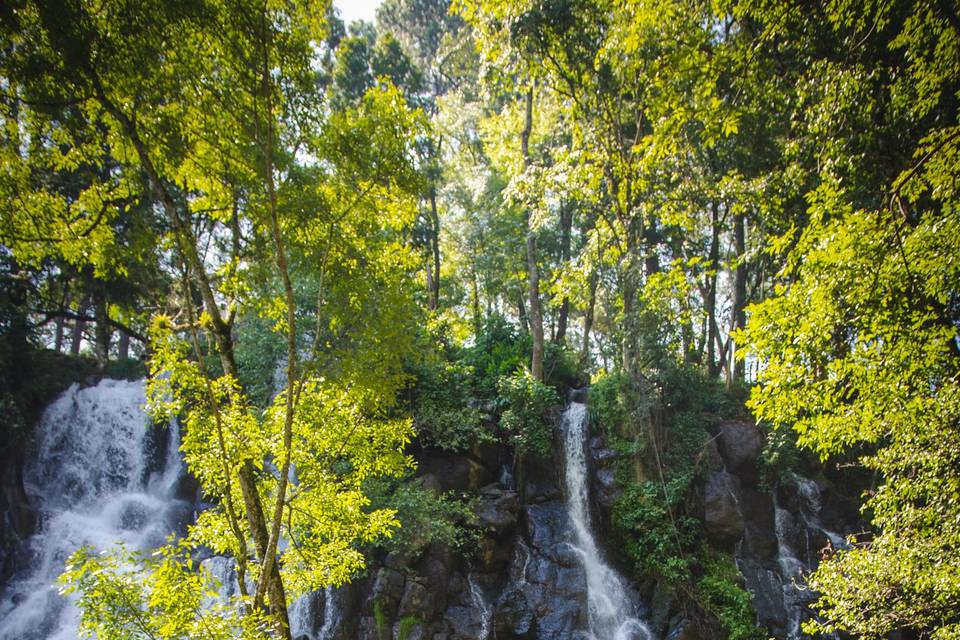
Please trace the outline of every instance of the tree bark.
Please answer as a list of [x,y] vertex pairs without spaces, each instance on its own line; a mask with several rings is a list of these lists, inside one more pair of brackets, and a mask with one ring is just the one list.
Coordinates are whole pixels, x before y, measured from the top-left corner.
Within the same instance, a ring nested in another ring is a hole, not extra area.
[[592,329],[594,317],[594,311],[596,300],[596,293],[598,276],[595,270],[591,272],[588,282],[589,295],[587,308],[584,315],[583,338],[580,353],[580,362],[586,364],[588,360],[590,352],[590,336]]
[[710,243],[706,289],[704,304],[707,315],[707,336],[706,340],[707,354],[707,369],[709,377],[715,377],[718,372],[716,353],[716,341],[718,337],[718,328],[716,316],[716,299],[719,264],[719,208],[717,203],[713,202],[711,206],[711,239]]
[[130,336],[122,330],[119,334],[118,343],[118,360],[127,360],[129,357]]
[[[566,266],[570,260],[571,238],[571,233],[573,213],[573,207],[569,205],[561,205],[560,213],[561,233],[561,259],[564,266]],[[564,296],[558,313],[557,322],[557,328],[554,337],[554,342],[562,345],[565,341],[570,303],[568,298]]]
[[[530,223],[530,213],[528,209],[527,219],[526,256],[527,260],[528,282],[529,314],[532,341],[531,372],[532,377],[540,382],[544,381],[543,359],[544,355],[544,342],[543,323],[539,287],[539,273],[537,257],[536,237]],[[521,136],[521,150],[525,169],[530,167],[529,140],[532,128],[533,88],[528,89],[526,97],[525,120]]]
[[[742,329],[745,324],[746,291],[747,275],[745,260],[745,221],[743,213],[734,213],[734,245],[736,264],[734,274],[734,283],[730,331]],[[731,387],[735,381],[743,380],[743,361],[736,358],[736,345],[731,333],[729,342],[727,387]]]
[[437,310],[439,303],[441,258],[439,242],[440,226],[440,222],[437,204],[436,185],[432,184],[430,190],[429,198],[430,200],[431,224],[431,242],[433,267],[432,280],[430,284],[429,307],[432,310]]
[[[71,355],[75,356],[79,356],[84,333],[87,322],[79,317],[74,320],[70,351]],[[78,307],[78,316],[85,316],[89,306],[89,296],[85,296],[81,300]]]
[[108,313],[106,293],[102,284],[98,283],[94,285],[93,297],[95,324],[95,355],[98,369],[103,370],[108,363],[110,343],[112,335],[112,330]]
[[[63,315],[56,317],[55,324],[54,349],[58,354],[62,351],[65,335],[66,319]],[[71,301],[71,297],[68,284],[64,283],[64,294],[61,303],[61,309],[69,309]]]

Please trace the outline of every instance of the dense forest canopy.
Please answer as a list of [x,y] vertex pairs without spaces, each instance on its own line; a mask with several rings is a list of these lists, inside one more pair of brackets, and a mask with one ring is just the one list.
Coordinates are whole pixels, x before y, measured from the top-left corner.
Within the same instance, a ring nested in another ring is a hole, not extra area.
[[[185,537],[154,554],[78,552],[67,565],[63,588],[80,595],[83,628],[101,638],[289,636],[288,605],[299,594],[348,581],[362,569],[371,546],[461,539],[465,506],[453,499],[430,500],[403,482],[413,467],[410,444],[453,450],[504,437],[522,461],[550,455],[547,415],[564,389],[591,381],[608,419],[625,425],[651,409],[636,398],[655,395],[667,410],[684,384],[743,400],[767,432],[769,472],[774,478],[801,455],[859,468],[869,480],[863,514],[870,527],[810,576],[819,614],[804,630],[881,637],[897,631],[941,639],[960,638],[960,11],[946,0],[771,2],[764,0],[384,0],[373,23],[344,24],[326,2],[306,0],[12,0],[0,6],[0,386],[6,440],[20,451],[29,438],[31,383],[69,354],[78,367],[116,375],[146,367],[151,415],[181,420],[185,461],[211,503]],[[693,594],[709,563],[681,516],[694,471],[679,472],[696,453],[675,420],[621,432],[660,467],[661,490],[633,493],[637,509],[620,511],[615,524],[639,570]],[[200,546],[235,558],[242,593],[228,605],[209,607],[190,553]],[[480,406],[497,402],[498,432],[481,418]],[[714,612],[732,637],[752,634]]]

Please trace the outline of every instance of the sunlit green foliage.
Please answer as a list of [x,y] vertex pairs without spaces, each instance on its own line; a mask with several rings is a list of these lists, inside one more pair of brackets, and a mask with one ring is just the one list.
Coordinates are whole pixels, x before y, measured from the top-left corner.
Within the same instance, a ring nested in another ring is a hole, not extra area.
[[162,548],[153,555],[140,554],[121,548],[110,554],[101,554],[89,548],[78,549],[68,560],[66,570],[59,579],[61,593],[79,596],[82,601],[79,634],[106,640],[183,639],[225,640],[230,639],[257,640],[269,638],[269,626],[266,620],[247,611],[248,603],[238,598],[226,602],[218,600],[216,580],[194,562],[190,556],[192,549],[182,543]]
[[506,407],[501,417],[501,426],[510,438],[511,443],[517,451],[523,454],[532,454],[546,458],[550,456],[552,449],[552,418],[548,411],[559,403],[558,395],[553,388],[535,379],[528,372],[522,372],[509,376],[502,377],[498,384],[498,391]]

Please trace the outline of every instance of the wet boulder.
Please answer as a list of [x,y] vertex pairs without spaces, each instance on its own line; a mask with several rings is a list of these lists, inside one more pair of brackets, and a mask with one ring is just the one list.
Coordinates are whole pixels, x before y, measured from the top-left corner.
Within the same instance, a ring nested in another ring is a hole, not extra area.
[[493,627],[496,639],[515,640],[529,637],[534,620],[534,614],[522,589],[514,585],[504,591],[496,603],[493,616]]
[[709,474],[703,491],[704,511],[704,522],[708,537],[714,542],[723,546],[732,545],[740,539],[744,531],[744,519],[741,506],[742,500],[740,486],[738,478],[728,473],[716,471]]
[[763,433],[755,423],[746,421],[726,421],[718,424],[718,447],[727,471],[745,478],[755,479],[757,472],[757,461],[765,445]]
[[482,489],[475,511],[479,525],[484,531],[498,535],[503,534],[516,525],[520,506],[516,492],[502,488],[495,484],[491,484]]

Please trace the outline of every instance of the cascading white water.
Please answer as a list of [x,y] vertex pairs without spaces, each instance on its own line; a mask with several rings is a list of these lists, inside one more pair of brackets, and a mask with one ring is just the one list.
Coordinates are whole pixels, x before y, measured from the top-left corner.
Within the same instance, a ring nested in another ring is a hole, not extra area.
[[55,582],[70,554],[83,545],[104,549],[119,542],[131,549],[148,549],[158,546],[191,516],[190,504],[175,498],[176,483],[182,472],[177,429],[172,426],[162,464],[150,464],[157,458],[144,409],[144,382],[102,380],[97,386],[83,389],[74,385],[47,408],[38,427],[36,456],[25,465],[25,486],[40,514],[40,531],[29,540],[30,570],[13,577],[0,604],[0,640],[72,640],[77,637],[78,612],[58,591]]
[[487,640],[490,634],[493,610],[491,605],[481,587],[477,582],[472,573],[467,576],[468,587],[470,595],[471,603],[475,609],[479,611],[481,619],[481,626],[480,633],[476,640]]
[[588,607],[588,627],[593,640],[649,640],[652,636],[648,628],[636,615],[636,606],[630,601],[629,592],[622,578],[604,561],[591,531],[586,450],[587,424],[587,408],[585,404],[572,402],[563,413],[561,424],[564,445],[565,465],[566,503],[573,529],[575,547],[586,575]]

